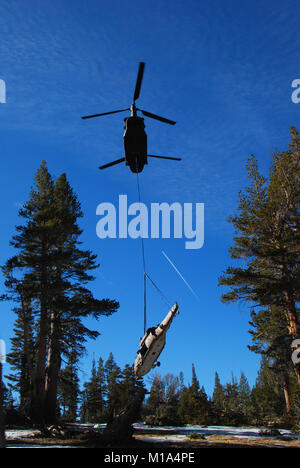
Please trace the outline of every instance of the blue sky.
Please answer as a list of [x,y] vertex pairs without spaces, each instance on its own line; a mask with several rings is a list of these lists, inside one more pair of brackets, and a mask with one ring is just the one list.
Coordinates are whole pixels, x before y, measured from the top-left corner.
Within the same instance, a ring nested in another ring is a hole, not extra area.
[[[81,379],[88,378],[93,356],[106,358],[111,350],[120,366],[133,362],[143,330],[143,281],[140,242],[129,239],[99,239],[96,235],[96,206],[102,202],[117,203],[119,194],[127,194],[129,203],[137,201],[136,177],[123,164],[100,173],[98,165],[122,157],[123,113],[82,122],[79,116],[128,107],[131,103],[139,61],[145,61],[146,65],[139,107],[177,121],[175,128],[150,119],[145,118],[149,153],[183,157],[182,163],[152,159],[140,177],[142,201],[148,205],[153,202],[205,203],[205,243],[200,250],[185,250],[184,239],[146,239],[145,246],[148,272],[171,302],[177,300],[181,310],[167,336],[167,345],[161,357],[160,374],[184,372],[186,384],[191,380],[191,366],[194,362],[199,380],[211,395],[216,370],[223,382],[231,380],[231,372],[238,376],[244,371],[251,385],[254,383],[259,363],[258,357],[249,351],[249,306],[245,304],[225,305],[220,302],[221,289],[217,287],[217,278],[231,262],[228,255],[233,233],[226,219],[237,208],[238,192],[248,183],[244,164],[251,153],[257,157],[261,170],[267,175],[271,149],[285,150],[289,141],[289,126],[299,127],[300,106],[291,101],[292,81],[300,77],[300,38],[299,31],[300,5],[298,1],[261,1],[213,0],[209,2],[189,0],[130,1],[55,0],[50,3],[34,0],[8,0],[0,4],[0,78],[5,80],[7,89],[6,104],[0,104],[1,128],[1,265],[13,254],[9,241],[18,222],[18,207],[27,200],[35,172],[44,158],[54,178],[65,172],[82,205],[84,217],[81,221],[84,246],[98,254],[101,266],[91,287],[96,296],[114,298],[120,301],[120,310],[112,317],[88,324],[102,333],[98,340],[87,344],[87,354],[81,363]],[[149,285],[148,325],[157,324],[167,311],[165,305]],[[14,316],[10,304],[1,304],[0,334],[10,348]],[[194,296],[162,255],[162,249],[169,256],[200,298]]]

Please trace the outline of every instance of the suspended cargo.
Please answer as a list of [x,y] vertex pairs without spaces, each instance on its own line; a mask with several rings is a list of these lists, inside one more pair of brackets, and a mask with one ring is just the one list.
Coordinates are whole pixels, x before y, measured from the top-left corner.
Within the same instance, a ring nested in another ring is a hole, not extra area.
[[175,303],[171,310],[166,316],[162,322],[156,327],[149,328],[142,339],[141,338],[140,346],[135,362],[134,369],[135,375],[140,378],[148,373],[151,369],[160,364],[156,362],[164,347],[166,342],[166,333],[170,326],[175,316],[178,312],[178,305],[179,304]]

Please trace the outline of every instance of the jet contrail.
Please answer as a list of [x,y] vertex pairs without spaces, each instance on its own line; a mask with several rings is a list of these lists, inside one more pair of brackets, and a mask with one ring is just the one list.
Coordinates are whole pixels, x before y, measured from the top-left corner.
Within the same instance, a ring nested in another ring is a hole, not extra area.
[[163,250],[162,249],[162,253],[164,256],[168,261],[177,273],[181,278],[192,293],[199,301],[200,299],[199,297],[192,288],[179,271],[174,264]]

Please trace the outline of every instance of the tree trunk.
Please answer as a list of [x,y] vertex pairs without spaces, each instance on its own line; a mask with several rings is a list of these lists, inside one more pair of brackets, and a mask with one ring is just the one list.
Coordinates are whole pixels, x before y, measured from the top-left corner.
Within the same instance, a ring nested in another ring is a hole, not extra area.
[[32,387],[33,382],[32,375],[32,360],[31,356],[32,354],[32,350],[29,341],[29,336],[27,323],[25,313],[26,308],[28,304],[25,304],[22,299],[23,318],[24,328],[24,352],[21,359],[20,385],[19,398],[19,408],[27,417],[30,412],[30,398]]
[[284,379],[283,386],[284,393],[286,408],[287,414],[291,414],[290,394],[289,384],[289,380],[288,376]]
[[[286,304],[286,312],[288,325],[289,333],[293,340],[298,339],[299,337],[299,325],[298,312],[296,308],[295,301],[293,294],[290,290],[286,290],[284,293]],[[294,368],[298,384],[300,384],[300,363],[294,363]],[[288,280],[287,269],[286,265],[282,264],[280,267],[282,272],[282,276]],[[296,346],[296,349],[300,347]],[[294,351],[293,349],[290,351]]]
[[4,410],[3,406],[4,400],[4,386],[2,380],[2,364],[0,360],[0,448],[5,448],[6,445],[5,440],[5,431],[4,414]]
[[60,347],[59,340],[60,334],[59,319],[57,319],[55,311],[51,313],[50,334],[50,340],[48,354],[48,360],[46,370],[45,393],[45,419],[46,423],[57,423],[57,398],[58,376],[61,364]]
[[47,314],[46,303],[41,303],[40,325],[37,352],[37,360],[33,378],[33,386],[32,390],[31,401],[30,416],[32,421],[37,424],[44,424],[44,414],[45,392],[45,364],[46,360],[47,340]]
[[[292,339],[295,340],[299,338],[299,324],[298,317],[294,299],[291,294],[288,290],[285,294],[287,305],[287,312],[289,324],[289,328]],[[298,384],[300,384],[300,363],[294,363],[294,367],[296,376],[297,378]],[[298,345],[295,349],[299,349]]]
[[144,388],[140,388],[137,392],[135,396],[125,409],[118,416],[114,417],[112,421],[108,423],[101,437],[101,441],[108,445],[121,444],[130,442],[132,439],[132,435],[134,431],[132,424],[136,421],[139,415],[140,410],[146,391]]

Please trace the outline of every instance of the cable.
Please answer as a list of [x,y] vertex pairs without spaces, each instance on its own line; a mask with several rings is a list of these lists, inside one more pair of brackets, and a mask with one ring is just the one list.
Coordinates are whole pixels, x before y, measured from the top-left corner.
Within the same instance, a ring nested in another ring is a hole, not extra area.
[[157,291],[161,297],[164,302],[166,303],[169,308],[171,308],[171,305],[165,296],[162,292],[150,277],[146,272],[145,275],[149,280],[154,287]]
[[[147,276],[146,271],[145,254],[144,241],[142,227],[142,222],[141,224],[141,236],[142,256],[143,265],[144,285],[144,335],[146,332],[146,320],[147,322],[146,315],[147,312],[146,307],[146,301],[147,297],[146,286],[146,278]],[[140,188],[138,170],[137,172],[137,180],[138,194],[139,206],[141,206],[141,195]],[[137,159],[136,161],[136,169],[137,167]]]
[[[161,297],[166,304],[170,307],[171,307],[171,305],[162,292],[146,272],[145,251],[142,224],[141,222],[141,235],[142,257],[143,266],[144,284],[144,334],[146,333],[147,317],[147,290],[146,286],[147,284],[147,277],[151,283],[158,292]],[[138,170],[137,173],[137,183],[138,193],[139,207],[141,207],[141,195]],[[137,168],[137,159],[136,161],[136,170]]]

